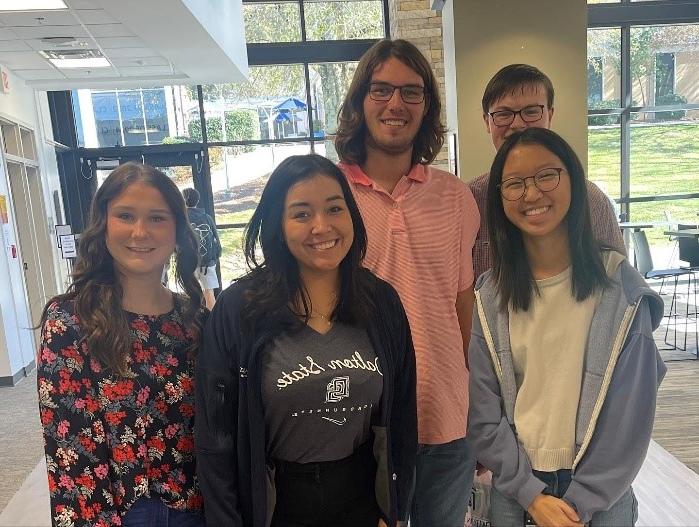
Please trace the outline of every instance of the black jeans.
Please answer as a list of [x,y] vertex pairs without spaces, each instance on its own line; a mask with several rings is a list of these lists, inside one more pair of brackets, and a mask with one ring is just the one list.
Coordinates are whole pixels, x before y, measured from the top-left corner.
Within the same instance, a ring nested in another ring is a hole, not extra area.
[[358,448],[351,456],[337,461],[299,464],[280,461],[275,461],[276,506],[271,527],[377,527],[380,516],[374,492],[376,471],[376,466],[369,442],[368,443]]

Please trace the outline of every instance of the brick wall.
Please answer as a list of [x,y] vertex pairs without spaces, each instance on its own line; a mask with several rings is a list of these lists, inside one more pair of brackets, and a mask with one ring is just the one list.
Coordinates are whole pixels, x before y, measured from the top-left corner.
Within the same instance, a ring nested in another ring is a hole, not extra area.
[[[447,122],[444,114],[445,100],[445,93],[444,89],[445,83],[441,13],[430,10],[431,0],[389,0],[389,14],[391,38],[395,39],[400,38],[410,41],[417,46],[430,62],[439,84],[442,107],[442,121]],[[445,145],[433,164],[448,170],[448,150],[445,141]]]

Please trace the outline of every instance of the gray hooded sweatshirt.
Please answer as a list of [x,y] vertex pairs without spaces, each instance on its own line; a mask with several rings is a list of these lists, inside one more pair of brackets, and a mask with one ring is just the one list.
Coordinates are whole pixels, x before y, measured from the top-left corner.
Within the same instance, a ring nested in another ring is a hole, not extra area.
[[[663,301],[625,259],[611,276],[612,285],[603,291],[593,317],[585,351],[584,368],[576,422],[576,454],[572,469],[572,481],[563,498],[576,510],[582,522],[589,522],[593,513],[609,509],[629,488],[645,459],[653,427],[657,390],[666,370],[653,339],[653,333],[663,317]],[[508,329],[508,313],[500,310],[497,292],[491,273],[487,272],[480,277],[476,285],[476,305],[469,351],[470,372],[468,433],[480,463],[493,472],[493,484],[501,493],[514,499],[526,510],[547,485],[534,476],[527,454],[518,440],[514,422],[514,410],[517,393]],[[553,398],[557,394],[541,394]]]

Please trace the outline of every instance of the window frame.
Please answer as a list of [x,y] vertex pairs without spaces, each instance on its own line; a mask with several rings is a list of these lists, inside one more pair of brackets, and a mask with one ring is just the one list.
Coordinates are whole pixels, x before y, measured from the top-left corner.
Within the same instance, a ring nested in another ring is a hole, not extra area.
[[665,110],[684,109],[699,109],[699,104],[664,105],[660,107],[654,106],[632,106],[631,49],[631,28],[641,26],[656,26],[686,24],[699,24],[699,0],[685,0],[680,3],[669,0],[659,0],[643,2],[632,2],[628,0],[612,4],[588,4],[588,29],[620,29],[621,44],[620,48],[621,78],[620,107],[613,109],[588,110],[588,116],[597,115],[620,115],[620,197],[616,200],[621,210],[620,221],[628,221],[631,216],[631,204],[652,201],[671,201],[690,198],[699,198],[699,193],[644,196],[631,195],[631,114],[642,112],[655,112],[659,107]]

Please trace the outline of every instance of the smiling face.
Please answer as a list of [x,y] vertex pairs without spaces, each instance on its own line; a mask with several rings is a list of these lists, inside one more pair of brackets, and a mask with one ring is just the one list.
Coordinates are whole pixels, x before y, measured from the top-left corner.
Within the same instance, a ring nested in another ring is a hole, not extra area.
[[150,184],[135,182],[126,187],[124,191],[109,201],[107,208],[106,246],[114,261],[114,266],[117,274],[129,278],[149,276],[159,282],[166,262],[174,252],[176,241],[176,220],[160,191]]
[[517,114],[511,124],[506,126],[496,126],[489,114],[482,115],[488,133],[496,150],[500,148],[507,137],[518,131],[534,127],[550,129],[554,109],[548,107],[548,99],[545,87],[540,85],[517,87],[514,91],[505,95],[492,104],[488,111],[493,112],[506,110],[519,111],[526,107],[540,105],[544,107],[542,117],[535,122],[527,122],[522,119],[521,115]]
[[[368,148],[373,148],[392,155],[396,155],[411,151],[414,140],[419,130],[426,112],[428,101],[427,95],[422,102],[415,104],[406,103],[401,99],[400,90],[395,90],[389,101],[376,101],[370,98],[368,91],[364,99],[364,116],[368,134],[366,139]],[[385,61],[375,69],[371,77],[370,83],[386,83],[396,87],[403,86],[412,86],[425,87],[425,82],[419,74],[399,60],[392,57]]]
[[565,221],[571,202],[571,185],[570,178],[564,164],[558,157],[542,146],[534,144],[519,144],[510,151],[504,165],[501,184],[505,185],[510,178],[528,178],[547,168],[561,168],[559,185],[553,190],[542,193],[535,185],[533,179],[528,179],[524,182],[527,186],[524,195],[516,201],[511,201],[501,198],[505,215],[522,233],[524,240],[547,237],[567,236],[567,227]]
[[285,198],[283,224],[284,237],[289,250],[298,263],[301,276],[311,273],[339,273],[339,266],[349,251],[354,238],[354,231],[351,217],[339,183],[329,176],[318,174],[294,184],[289,190]]

